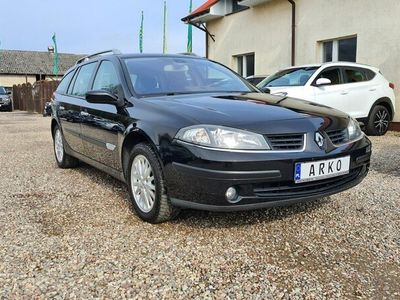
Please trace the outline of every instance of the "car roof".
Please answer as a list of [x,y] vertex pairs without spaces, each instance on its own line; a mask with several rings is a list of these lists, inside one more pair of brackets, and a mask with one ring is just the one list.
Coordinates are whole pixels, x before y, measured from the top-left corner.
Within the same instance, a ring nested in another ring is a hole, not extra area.
[[379,69],[375,67],[365,64],[356,63],[352,62],[339,61],[337,62],[328,62],[320,64],[310,64],[294,66],[283,69],[282,70],[296,69],[299,68],[309,68],[316,67],[314,68],[326,67],[337,66],[341,66],[358,67],[371,69],[377,71],[379,71]]
[[201,59],[205,59],[205,58],[198,56],[194,54],[186,53],[188,54],[181,53],[183,54],[168,54],[146,53],[139,53],[123,54],[117,53],[119,54],[109,54],[93,56],[79,62],[76,64],[78,65],[103,58],[118,57],[123,59],[130,58],[152,58],[156,57],[175,58],[190,58]]
[[375,69],[377,68],[366,64],[357,63],[351,62],[339,61],[337,62],[328,62],[321,65],[322,66],[344,66],[359,67],[366,68]]
[[308,64],[304,65],[301,65],[293,66],[281,69],[282,70],[296,69],[301,68],[318,68],[322,66],[322,64]]
[[[120,53],[104,54],[100,51],[99,55],[95,55],[91,57],[83,57],[77,61],[77,63],[64,73],[67,74],[76,69],[80,66],[87,63],[98,60],[100,58],[108,58],[117,57],[122,59],[131,58],[144,58],[159,57],[178,58],[182,58],[203,59],[207,59],[204,57],[202,57],[192,53],[170,54],[145,53],[138,53],[124,54]],[[104,53],[107,53],[112,51],[105,51]],[[117,51],[119,50],[115,50],[113,51]]]
[[121,54],[117,55],[118,57],[123,58],[139,58],[156,57],[175,58],[190,58],[205,59],[205,58],[198,56],[194,54],[159,54],[155,53],[151,54],[147,53],[148,54],[142,53],[134,53],[132,54]]

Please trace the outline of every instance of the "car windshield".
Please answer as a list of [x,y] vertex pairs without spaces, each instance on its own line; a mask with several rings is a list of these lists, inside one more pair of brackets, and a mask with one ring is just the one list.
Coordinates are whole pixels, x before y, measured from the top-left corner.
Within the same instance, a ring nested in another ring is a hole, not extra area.
[[259,88],[271,87],[292,86],[304,86],[310,78],[315,72],[319,67],[303,67],[301,68],[293,68],[280,71],[270,76],[261,82],[256,86]]
[[129,73],[132,84],[136,93],[141,96],[168,95],[213,92],[255,92],[256,90],[243,79],[229,69],[218,64],[205,59],[192,58],[188,57],[138,57],[124,59],[126,65]]
[[4,95],[8,93],[6,91],[5,88],[0,86],[0,95]]

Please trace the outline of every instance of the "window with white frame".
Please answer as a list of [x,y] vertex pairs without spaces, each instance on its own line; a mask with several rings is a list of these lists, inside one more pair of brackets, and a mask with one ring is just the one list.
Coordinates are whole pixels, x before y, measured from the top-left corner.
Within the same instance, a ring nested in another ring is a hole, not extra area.
[[357,48],[357,37],[352,37],[350,38],[344,38],[331,40],[322,42],[323,56],[322,58],[323,62],[341,61],[356,62]]
[[239,55],[235,56],[237,64],[237,71],[241,76],[246,77],[250,76],[255,75],[255,54],[253,53],[249,53],[247,54]]

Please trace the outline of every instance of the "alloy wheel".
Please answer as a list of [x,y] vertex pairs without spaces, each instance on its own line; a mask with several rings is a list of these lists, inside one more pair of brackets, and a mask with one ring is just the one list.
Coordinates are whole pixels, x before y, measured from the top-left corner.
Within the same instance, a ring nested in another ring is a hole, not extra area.
[[381,134],[385,133],[387,131],[389,124],[389,116],[386,110],[378,110],[378,111],[375,115],[374,121],[374,125],[377,131]]
[[64,155],[63,143],[62,136],[60,129],[57,129],[54,136],[54,144],[56,157],[58,162],[61,163],[62,163]]
[[143,155],[137,155],[134,159],[132,163],[131,170],[131,183],[132,193],[135,201],[140,210],[146,213],[150,212],[154,206],[156,195],[156,190],[153,171],[151,166],[147,158]]

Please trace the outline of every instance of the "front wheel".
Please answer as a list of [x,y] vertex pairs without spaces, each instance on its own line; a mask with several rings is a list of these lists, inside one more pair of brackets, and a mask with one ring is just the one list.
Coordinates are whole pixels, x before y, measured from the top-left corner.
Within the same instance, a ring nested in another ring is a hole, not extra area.
[[367,128],[367,134],[373,136],[378,136],[385,135],[389,128],[390,116],[388,109],[385,107],[380,105],[376,105],[372,110],[368,121]]
[[65,152],[64,145],[64,140],[61,129],[57,125],[54,129],[53,138],[54,152],[57,164],[60,168],[70,168],[74,167],[78,165],[78,160],[75,158],[69,155]]
[[134,147],[130,154],[127,179],[131,202],[138,216],[143,220],[152,223],[160,223],[171,219],[178,214],[179,210],[171,205],[166,192],[165,181],[164,181],[162,168],[156,154],[149,144],[141,143]]

